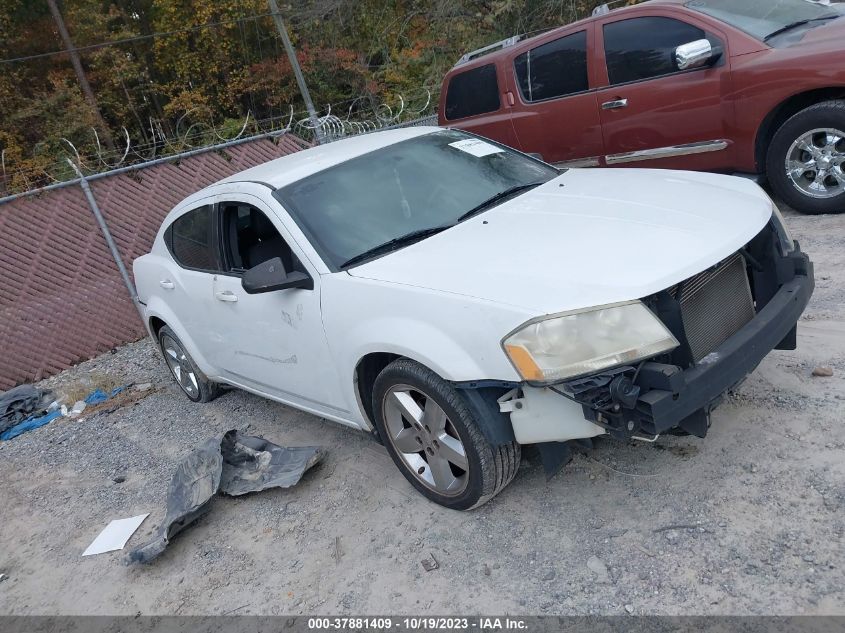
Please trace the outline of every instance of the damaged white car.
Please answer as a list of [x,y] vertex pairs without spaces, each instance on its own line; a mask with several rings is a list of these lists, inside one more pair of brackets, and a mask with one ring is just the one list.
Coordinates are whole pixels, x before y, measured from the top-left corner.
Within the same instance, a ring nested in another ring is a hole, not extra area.
[[460,510],[476,507],[500,492],[516,475],[523,445],[536,445],[548,472],[554,473],[569,459],[571,450],[600,435],[651,440],[662,433],[688,433],[704,438],[716,403],[773,349],[794,349],[797,322],[813,291],[812,264],[791,238],[771,199],[751,181],[709,174],[637,170],[559,170],[519,152],[456,130],[413,128],[361,136],[300,152],[232,176],[189,197],[167,216],[150,252],[133,263],[144,318],[182,390],[194,401],[210,401],[226,383],[376,435],[408,481],[432,501]]

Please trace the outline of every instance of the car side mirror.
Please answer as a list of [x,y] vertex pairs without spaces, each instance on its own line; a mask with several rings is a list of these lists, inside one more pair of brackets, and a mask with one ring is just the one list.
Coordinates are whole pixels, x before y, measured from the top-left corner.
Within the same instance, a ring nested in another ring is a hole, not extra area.
[[287,273],[281,259],[276,257],[262,263],[246,271],[242,279],[242,286],[247,294],[258,294],[293,288],[313,290],[313,280],[308,274],[298,271]]
[[718,59],[719,55],[714,52],[712,45],[708,39],[702,39],[679,46],[675,50],[675,60],[678,70],[682,71],[692,69],[700,68],[714,63]]

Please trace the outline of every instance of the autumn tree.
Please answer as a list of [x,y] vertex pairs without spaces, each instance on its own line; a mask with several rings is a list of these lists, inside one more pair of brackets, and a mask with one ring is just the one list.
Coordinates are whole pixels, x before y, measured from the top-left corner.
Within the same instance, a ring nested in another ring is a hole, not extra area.
[[[131,141],[131,161],[190,146],[209,144],[238,133],[249,115],[249,133],[283,125],[292,111],[302,116],[303,102],[264,0],[65,0],[58,3],[103,117],[117,145],[113,154],[96,145],[96,114],[84,98],[69,59],[63,47],[45,0],[3,0],[0,4],[0,152],[0,191],[26,189],[69,177],[61,158],[70,150],[65,138],[79,150],[90,169],[101,169],[121,159],[127,133]],[[433,95],[428,112],[436,105],[442,76],[464,52],[518,33],[531,34],[588,15],[598,0],[300,0],[281,5],[315,104],[323,115],[331,105],[333,115],[367,118],[396,115],[404,98],[407,115],[425,106],[427,90]]]

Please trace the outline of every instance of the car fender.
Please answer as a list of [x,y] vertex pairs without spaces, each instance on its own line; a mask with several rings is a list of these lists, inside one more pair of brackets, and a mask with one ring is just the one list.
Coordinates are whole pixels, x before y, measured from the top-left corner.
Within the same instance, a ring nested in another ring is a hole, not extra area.
[[[345,333],[356,344],[349,351],[345,364],[345,374],[350,375],[365,356],[371,353],[389,353],[408,358],[425,366],[447,380],[457,382],[487,378],[490,370],[477,355],[473,355],[461,342],[429,322],[405,317],[382,317],[360,324]],[[519,380],[512,368],[508,367],[512,374],[508,379]],[[424,346],[411,344],[424,342]]]
[[401,284],[352,277],[345,273],[323,276],[323,317],[328,343],[343,379],[345,398],[352,410],[359,411],[356,369],[363,358],[370,353],[387,353],[408,358],[425,366],[446,380],[456,382],[485,380],[516,381],[521,380],[500,346],[502,337],[535,314],[515,307],[469,297]]
[[372,424],[361,401],[356,371],[360,363],[370,353],[386,353],[410,359],[424,366],[450,382],[462,382],[484,380],[493,375],[504,381],[519,381],[520,379],[508,362],[500,349],[491,349],[492,353],[501,354],[504,360],[502,370],[505,374],[497,374],[485,360],[486,353],[474,354],[456,338],[430,323],[418,319],[398,317],[384,317],[370,320],[344,332],[344,338],[350,343],[344,350],[341,362],[344,381],[345,398],[352,411],[359,412],[356,422],[364,428],[372,428]]

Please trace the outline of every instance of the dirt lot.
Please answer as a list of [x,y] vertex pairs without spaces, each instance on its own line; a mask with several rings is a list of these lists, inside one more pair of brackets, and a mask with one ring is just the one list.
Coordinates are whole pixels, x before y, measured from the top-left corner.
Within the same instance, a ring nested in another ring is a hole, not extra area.
[[[135,401],[76,420],[62,420],[0,445],[0,574],[0,614],[309,614],[313,613],[716,614],[845,614],[845,309],[845,217],[806,217],[789,214],[790,227],[816,262],[817,291],[800,327],[798,352],[775,352],[715,414],[709,438],[661,438],[656,444],[601,442],[588,456],[580,456],[548,483],[538,463],[525,463],[514,483],[492,502],[471,514],[448,511],[423,500],[398,473],[384,450],[364,435],[245,393],[232,391],[212,403],[194,406],[177,391],[151,344],[146,341],[124,347],[47,381],[56,388],[83,388],[103,380],[154,384]],[[177,539],[152,566],[123,566],[120,552],[84,558],[80,554],[109,520],[152,512],[128,545],[142,543],[164,516],[164,495],[175,463],[198,442],[230,428],[240,428],[284,445],[320,444],[328,450],[327,460],[295,489],[214,500],[213,512]],[[833,378],[811,377],[814,367],[833,367]],[[441,568],[426,573],[420,561],[433,555]]]

